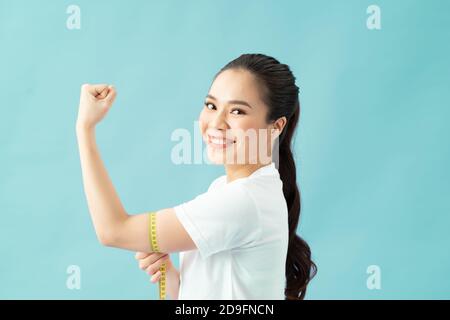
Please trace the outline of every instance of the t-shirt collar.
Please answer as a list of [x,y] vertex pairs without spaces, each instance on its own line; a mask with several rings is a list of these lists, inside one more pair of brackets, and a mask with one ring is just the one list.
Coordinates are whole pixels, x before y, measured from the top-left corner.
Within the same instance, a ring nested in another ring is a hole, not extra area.
[[271,163],[262,167],[261,167],[255,171],[250,175],[247,177],[251,177],[263,175],[267,175],[274,174],[276,171],[275,164],[276,163],[272,162]]

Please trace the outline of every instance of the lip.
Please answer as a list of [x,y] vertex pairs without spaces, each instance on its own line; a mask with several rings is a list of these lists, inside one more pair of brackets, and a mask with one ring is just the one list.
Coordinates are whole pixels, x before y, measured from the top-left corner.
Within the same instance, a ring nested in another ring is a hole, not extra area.
[[[226,137],[220,136],[212,136],[208,134],[207,137],[207,144],[213,148],[220,149],[224,149],[230,146],[235,143],[235,140],[224,138]],[[217,139],[218,140],[219,140],[223,143],[218,143]]]

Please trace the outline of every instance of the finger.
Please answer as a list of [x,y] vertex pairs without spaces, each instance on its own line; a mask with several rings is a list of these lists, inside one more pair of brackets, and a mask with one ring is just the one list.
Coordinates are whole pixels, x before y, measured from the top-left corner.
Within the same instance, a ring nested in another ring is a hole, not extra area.
[[107,94],[105,98],[105,100],[111,103],[113,102],[117,94],[117,92],[114,86],[110,85],[107,89],[108,90]]
[[106,97],[109,93],[109,87],[105,87],[96,97],[100,99],[102,99]]
[[138,252],[135,254],[135,258],[138,259],[143,259],[149,256],[152,253]]
[[168,255],[164,255],[155,261],[147,265],[149,266],[144,270],[150,275],[154,274],[159,270],[160,270],[163,263],[168,262],[166,261],[170,258],[169,257]]
[[168,254],[160,253],[155,253],[151,254],[147,257],[140,260],[139,263],[139,267],[143,270],[145,270],[152,266],[156,261],[161,258],[167,255]]
[[143,270],[147,269],[150,265],[154,263],[160,256],[162,254],[156,253],[151,253],[145,257],[139,259],[139,267]]
[[106,88],[107,90],[107,85],[105,84],[95,84],[97,85],[93,85],[89,86],[89,92],[97,96],[102,93]]
[[148,266],[148,268],[146,268],[146,272],[150,275],[155,274],[161,268],[162,264],[166,262],[168,260],[168,256],[165,256],[160,258],[153,263]]
[[150,279],[150,281],[154,283],[158,281],[159,281],[160,278],[162,273],[160,272],[162,271],[159,271],[155,273]]
[[96,96],[101,93],[104,89],[108,87],[108,85],[106,84],[84,84],[82,87],[82,89],[91,94],[95,96]]

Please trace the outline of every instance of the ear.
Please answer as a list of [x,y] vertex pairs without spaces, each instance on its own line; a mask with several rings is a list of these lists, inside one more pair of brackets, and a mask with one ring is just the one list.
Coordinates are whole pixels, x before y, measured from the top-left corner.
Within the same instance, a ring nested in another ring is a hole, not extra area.
[[286,125],[287,121],[287,118],[284,116],[276,120],[273,124],[273,128],[272,130],[276,131],[275,136],[276,137],[277,137],[281,134],[283,130]]

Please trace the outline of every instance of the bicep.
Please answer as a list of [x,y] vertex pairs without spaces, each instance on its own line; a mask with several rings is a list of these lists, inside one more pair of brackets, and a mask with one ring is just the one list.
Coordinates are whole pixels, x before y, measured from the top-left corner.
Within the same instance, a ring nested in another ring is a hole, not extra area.
[[[193,250],[197,247],[177,217],[173,208],[162,209],[156,212],[156,235],[159,251],[167,253]],[[150,237],[150,229],[149,212],[139,214],[129,215],[116,235],[113,246],[134,251],[151,252]]]
[[174,252],[187,251],[197,249],[195,244],[186,230],[176,215],[174,208],[169,208],[157,212],[156,217],[156,228],[157,240],[159,248],[161,252],[169,253]]

